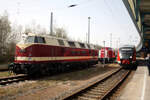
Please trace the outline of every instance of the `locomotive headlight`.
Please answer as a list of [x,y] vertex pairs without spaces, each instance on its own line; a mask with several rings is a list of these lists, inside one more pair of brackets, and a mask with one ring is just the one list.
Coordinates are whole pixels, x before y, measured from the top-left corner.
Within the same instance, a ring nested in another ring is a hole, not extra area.
[[17,60],[17,57],[15,57],[15,60]]
[[121,53],[119,54],[120,58],[122,58],[122,54]]
[[129,57],[132,58],[132,56]]

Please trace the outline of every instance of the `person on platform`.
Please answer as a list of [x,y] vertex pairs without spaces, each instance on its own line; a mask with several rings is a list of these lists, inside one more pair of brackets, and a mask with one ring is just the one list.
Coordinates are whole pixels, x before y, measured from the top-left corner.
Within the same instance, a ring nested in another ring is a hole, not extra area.
[[148,53],[146,58],[145,59],[148,67],[150,67],[150,53]]

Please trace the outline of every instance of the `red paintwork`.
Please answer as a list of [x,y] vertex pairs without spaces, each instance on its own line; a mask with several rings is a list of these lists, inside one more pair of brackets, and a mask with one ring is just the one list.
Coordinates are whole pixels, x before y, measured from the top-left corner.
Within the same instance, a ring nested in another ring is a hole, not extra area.
[[120,61],[119,50],[118,48],[117,55],[117,61]]
[[[64,47],[58,46],[45,45],[39,44],[34,44],[24,49],[26,51],[24,52],[20,52],[21,48],[20,49],[17,45],[16,48],[15,58],[16,57],[62,57],[77,56],[93,56],[93,53],[95,53],[95,56],[98,56],[98,50],[87,49],[75,48]],[[56,61],[35,61],[37,62],[30,61],[26,62],[28,61],[17,61],[19,60],[15,61],[15,63],[33,63],[48,62],[59,62],[58,60]],[[92,58],[88,59],[86,58],[84,59],[77,59],[61,60],[61,62],[68,61],[79,61],[90,60],[94,59],[92,60],[96,60],[99,58],[94,58],[90,59]],[[84,51],[86,53],[81,53]]]
[[[115,58],[115,53],[112,48],[108,47],[106,47],[104,48],[106,49],[102,48],[100,54],[101,52],[100,57],[101,58],[107,58],[112,59],[110,58]],[[105,57],[104,54],[104,50],[105,52]]]
[[130,61],[128,60],[122,60],[122,64],[130,64]]

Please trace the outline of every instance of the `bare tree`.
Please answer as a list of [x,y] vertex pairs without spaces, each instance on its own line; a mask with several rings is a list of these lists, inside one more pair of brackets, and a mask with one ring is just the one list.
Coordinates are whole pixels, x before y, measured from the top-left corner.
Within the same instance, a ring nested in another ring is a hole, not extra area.
[[56,37],[60,37],[63,38],[68,39],[67,33],[65,29],[63,28],[55,28],[55,31],[54,29]]
[[8,35],[9,37],[9,35],[11,31],[10,20],[9,22],[8,16],[8,12],[7,14],[6,10],[2,16],[0,16],[0,54],[1,56],[6,48],[7,40],[6,42]]
[[23,31],[23,27],[20,25],[18,25],[14,23],[15,24],[12,24],[11,28],[11,32],[7,38],[7,42],[10,43],[12,42],[15,43],[19,42],[21,38]]
[[26,25],[24,33],[30,33],[41,34],[45,34],[49,32],[39,24],[35,24],[37,23],[33,20],[31,23],[32,24]]

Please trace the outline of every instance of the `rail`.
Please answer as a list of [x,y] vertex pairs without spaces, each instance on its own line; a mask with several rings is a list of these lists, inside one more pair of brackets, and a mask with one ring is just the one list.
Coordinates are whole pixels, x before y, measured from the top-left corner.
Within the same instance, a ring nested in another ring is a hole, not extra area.
[[15,75],[17,76],[5,77],[0,78],[0,85],[4,85],[12,83],[26,80],[28,77],[27,75]]

